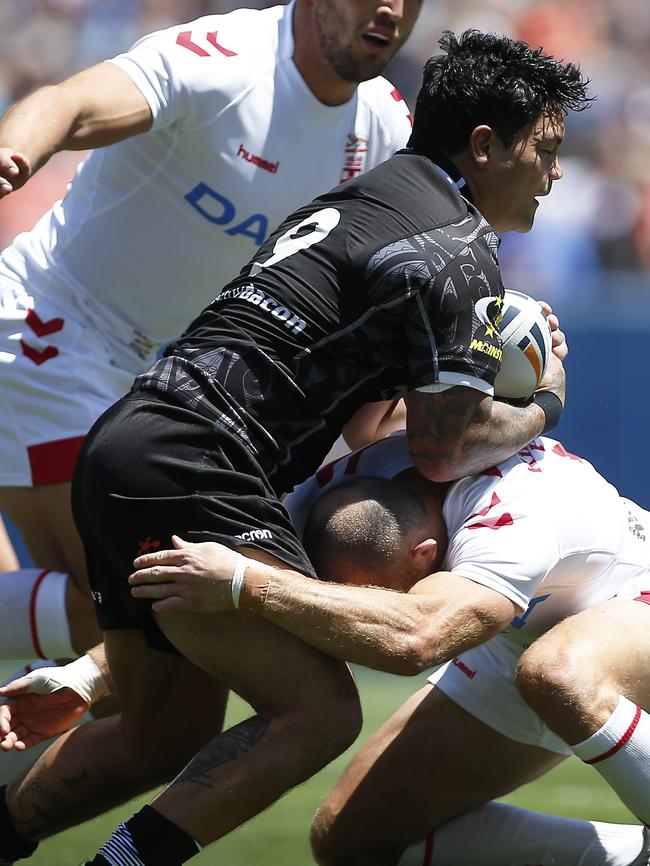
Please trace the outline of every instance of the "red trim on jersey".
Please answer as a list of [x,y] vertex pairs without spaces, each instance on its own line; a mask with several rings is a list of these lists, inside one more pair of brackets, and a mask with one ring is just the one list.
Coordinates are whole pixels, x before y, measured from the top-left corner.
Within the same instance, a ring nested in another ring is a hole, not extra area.
[[188,49],[201,57],[206,57],[210,56],[210,53],[196,43],[192,41],[191,37],[192,35],[192,31],[184,31],[179,33],[176,40],[176,44]]
[[[200,57],[208,57],[212,54],[192,39],[193,31],[181,31],[177,36],[176,43],[180,46],[188,49]],[[208,32],[205,35],[207,42],[215,48],[222,54],[227,57],[237,56],[237,52],[231,50],[218,43],[217,39],[218,31]]]
[[316,480],[319,487],[324,487],[332,480],[335,466],[344,457],[340,457],[321,467],[316,473]]
[[32,478],[32,484],[36,486],[63,482],[71,480],[78,455],[85,438],[84,436],[77,436],[31,446],[27,448]]
[[52,570],[44,570],[38,577],[33,586],[31,593],[29,607],[29,620],[31,636],[37,657],[44,660],[48,658],[43,651],[38,638],[36,618],[36,602],[39,588],[43,580]]
[[466,520],[470,520],[476,517],[482,516],[486,516],[491,509],[497,505],[499,505],[501,501],[496,492],[493,491],[491,499],[490,504],[485,507],[477,512],[470,515]]
[[467,525],[466,528],[470,530],[482,528],[488,528],[493,530],[497,530],[505,526],[512,526],[514,522],[512,515],[507,512],[505,512],[498,517],[486,517],[483,521]]
[[561,443],[557,443],[552,449],[555,454],[562,457],[567,457],[573,460],[577,460],[582,462],[582,459],[577,455],[571,453],[567,451]]
[[25,321],[30,328],[39,338],[62,330],[66,321],[62,318],[58,317],[43,321],[34,309],[30,309],[27,314]]
[[480,475],[486,476],[490,476],[502,478],[503,477],[502,473],[498,467],[499,466],[494,466],[483,471]]
[[217,39],[218,31],[217,31],[207,33],[207,41],[221,53],[226,57],[230,57],[237,56],[237,52],[231,50],[218,43]]
[[425,848],[423,861],[421,866],[431,866],[432,863],[433,851],[434,833],[432,832],[426,837],[425,844]]
[[591,759],[583,761],[584,763],[592,765],[598,763],[611,757],[621,749],[631,738],[641,718],[641,707],[637,704],[634,718],[627,730],[617,743],[613,747],[603,754]]
[[487,517],[489,511],[496,506],[502,504],[496,492],[493,492],[490,504],[484,508],[468,517],[467,521],[477,517],[486,517],[484,521],[466,525],[467,529],[489,528],[495,530],[504,526],[508,526],[513,525],[513,519],[511,513],[505,512],[498,517],[493,516]]
[[650,591],[642,591],[640,595],[634,598],[633,600],[645,603],[650,605]]
[[31,346],[21,338],[20,343],[21,349],[25,357],[26,357],[38,366],[59,355],[59,349],[50,345],[43,350],[39,350]]

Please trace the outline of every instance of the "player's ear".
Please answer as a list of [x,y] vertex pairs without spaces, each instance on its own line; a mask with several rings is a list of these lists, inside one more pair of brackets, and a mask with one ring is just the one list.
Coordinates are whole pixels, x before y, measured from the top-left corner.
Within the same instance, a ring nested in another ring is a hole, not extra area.
[[426,538],[415,545],[411,550],[411,563],[416,570],[424,575],[430,573],[437,556],[438,544],[436,540],[432,538]]
[[490,126],[484,125],[478,125],[472,132],[470,136],[469,147],[470,155],[476,166],[482,170],[486,168],[490,158],[491,148],[494,142],[494,133]]

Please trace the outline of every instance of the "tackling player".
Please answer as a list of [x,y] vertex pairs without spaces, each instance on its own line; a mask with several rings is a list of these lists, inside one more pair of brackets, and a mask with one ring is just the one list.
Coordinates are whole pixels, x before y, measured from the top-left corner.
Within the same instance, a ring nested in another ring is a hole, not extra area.
[[[380,163],[405,144],[411,131],[409,110],[394,86],[378,75],[408,37],[423,0],[295,0],[286,6],[211,15],[143,37],[129,52],[82,72],[56,86],[46,86],[14,105],[0,121],[0,198],[21,187],[55,151],[95,149],[81,164],[66,197],[0,254],[0,506],[19,528],[38,568],[12,572],[1,577],[0,658],[70,658],[99,639],[82,549],[70,512],[70,479],[81,443],[96,418],[130,388],[132,381],[241,268],[287,214],[313,196]],[[352,431],[352,443],[382,429],[382,408]]]
[[[319,583],[248,560],[238,604],[337,657],[394,673],[413,674],[454,657],[361,750],[314,820],[313,839],[318,861],[326,866],[463,866],[467,863],[560,866],[624,866],[650,863],[650,836],[642,837],[641,828],[558,819],[494,804],[471,811],[539,776],[572,753],[596,768],[642,822],[650,823],[650,685],[647,668],[650,588],[650,514],[620,495],[587,463],[551,439],[537,439],[508,461],[484,473],[446,485],[430,485],[414,472],[403,432],[325,466],[284,500],[296,527],[310,514],[303,539],[320,576],[364,588]],[[159,599],[156,609],[203,610],[229,609],[234,554],[223,548],[179,542],[177,551],[141,557],[134,579],[138,596]],[[442,824],[441,829],[400,856],[403,849]],[[386,593],[370,585],[387,586],[409,595]],[[213,582],[218,573],[226,578],[221,586]]]

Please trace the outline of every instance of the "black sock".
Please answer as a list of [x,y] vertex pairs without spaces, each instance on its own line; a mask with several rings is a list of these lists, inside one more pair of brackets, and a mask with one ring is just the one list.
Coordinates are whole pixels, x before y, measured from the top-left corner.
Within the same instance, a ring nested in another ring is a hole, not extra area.
[[145,806],[129,820],[121,824],[101,850],[95,859],[89,862],[88,866],[98,866],[115,863],[138,866],[180,866],[185,863],[199,852],[200,847],[190,835],[149,806]]
[[0,788],[0,856],[10,861],[15,861],[30,857],[36,850],[38,843],[33,842],[20,834],[15,830],[6,802],[6,785]]

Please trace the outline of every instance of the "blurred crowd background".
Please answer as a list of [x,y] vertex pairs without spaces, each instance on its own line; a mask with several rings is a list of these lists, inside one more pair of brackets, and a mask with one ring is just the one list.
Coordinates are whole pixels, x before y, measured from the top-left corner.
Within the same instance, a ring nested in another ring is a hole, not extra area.
[[[650,2],[646,0],[425,0],[422,16],[409,42],[387,73],[413,105],[423,61],[437,49],[437,39],[444,28],[460,31],[470,26],[515,35],[561,58],[577,61],[592,81],[592,91],[598,98],[589,110],[572,118],[562,157],[566,176],[539,210],[534,233],[504,239],[501,260],[510,285],[557,300],[568,294],[573,301],[586,300],[607,290],[607,281],[614,278],[621,290],[638,291],[638,277],[650,274],[650,79]],[[220,0],[0,0],[0,110],[41,84],[55,82],[84,67],[123,51],[142,34],[206,14],[224,12],[241,5],[264,7],[271,2]],[[4,208],[0,220],[0,245],[7,244],[18,230],[28,227],[64,189],[76,163],[76,155],[62,155],[22,192],[20,207]]]
[[[637,461],[630,439],[637,443],[650,423],[650,401],[645,397],[650,301],[650,0],[424,0],[422,14],[410,40],[386,73],[413,106],[424,61],[437,50],[437,40],[444,28],[459,32],[469,27],[511,34],[560,58],[579,63],[597,99],[587,111],[571,117],[561,159],[565,175],[539,207],[534,230],[530,234],[505,236],[500,255],[506,285],[552,301],[569,335],[569,403],[559,432],[569,445],[589,457],[627,494],[650,503],[649,478],[644,461]],[[266,7],[273,2],[225,0],[0,0],[0,111],[41,84],[55,82],[80,69],[128,48],[140,35],[206,14],[226,12],[240,5]],[[59,153],[28,185],[0,207],[0,248],[33,223],[64,190],[80,155]]]

